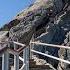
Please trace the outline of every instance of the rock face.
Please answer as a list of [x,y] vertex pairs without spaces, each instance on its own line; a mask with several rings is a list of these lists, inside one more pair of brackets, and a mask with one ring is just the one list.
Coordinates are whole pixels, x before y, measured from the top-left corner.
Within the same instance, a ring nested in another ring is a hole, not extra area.
[[[57,11],[58,10],[53,6],[56,6],[58,4],[54,5],[54,1],[56,3],[58,3],[58,0],[57,1],[55,0],[56,1],[51,0],[47,1],[49,0],[40,0],[38,1],[37,1],[30,7],[23,12],[17,15],[16,20],[15,18],[16,21],[14,23],[18,21],[19,19],[20,21],[20,23],[16,26],[11,28],[10,33],[10,37],[13,37],[13,38],[10,39],[14,39],[14,37],[16,38],[22,38],[23,35],[29,35],[28,37],[29,38],[31,38],[29,40],[32,38],[30,37],[33,33],[36,29],[37,31],[46,25],[49,21],[50,20],[49,17],[52,16],[51,19],[54,17],[56,11]],[[61,10],[59,9],[63,7],[61,7],[57,9],[59,10]],[[61,0],[60,1],[59,6],[61,2],[62,4]],[[56,10],[55,12],[55,8]],[[30,35],[28,34],[32,34]]]
[[8,41],[8,31],[0,31],[0,42],[4,41]]
[[[15,19],[11,21],[13,23],[14,20],[14,24],[15,23],[17,22],[18,25],[15,26],[10,29],[9,34],[9,40],[17,40],[18,38],[18,41],[23,43],[27,45],[29,45],[29,43],[33,35],[34,35],[35,41],[40,41],[46,43],[56,44],[63,45],[68,45],[69,47],[70,43],[70,31],[69,33],[70,29],[70,8],[69,4],[70,6],[70,1],[68,0],[36,0],[36,2],[22,12],[18,14],[15,18]],[[48,46],[49,47],[40,46],[36,46],[35,44],[34,49],[39,51],[45,53],[58,57],[61,57],[59,58],[70,60],[69,56],[70,58],[69,50],[62,49],[56,48],[51,48]],[[51,64],[56,68],[59,70],[62,70],[68,68],[68,70],[70,66],[69,65],[55,60],[48,58],[42,56],[42,58],[46,60],[47,62]],[[40,59],[41,57],[41,55],[37,55],[39,56]]]
[[[48,15],[47,14],[49,10],[48,8],[52,7],[53,4],[52,4],[52,1],[50,1],[51,2],[51,4],[48,5],[46,5],[46,2],[45,5],[43,4],[43,5],[40,5],[40,3],[39,2],[37,2],[31,7],[29,9],[23,12],[23,14],[21,15],[21,17],[20,17],[20,15],[16,17],[18,20],[22,21],[16,26],[15,27],[11,28],[11,30],[10,30],[10,37],[11,37],[11,39],[14,39],[14,36],[15,38],[22,39],[22,37],[24,38],[24,42],[23,43],[29,43],[30,40],[34,32],[35,32],[35,30],[39,30],[40,28],[44,27],[47,23],[49,21]],[[39,7],[37,9],[36,7],[38,4],[39,3]],[[24,17],[21,19],[21,17]],[[25,38],[26,35],[26,38]],[[24,15],[26,15],[24,16]],[[43,2],[44,3],[44,2]],[[22,16],[23,15],[23,16]],[[44,21],[43,20],[44,20]]]
[[62,0],[53,0],[55,9],[56,12],[60,12],[63,8],[64,5],[62,4],[64,4]]
[[[33,55],[33,59],[34,59],[34,61],[36,61],[36,65],[47,65],[46,67],[49,66],[49,68],[47,70],[50,70],[51,69],[51,70],[57,70],[50,64],[46,62],[46,60],[43,59],[41,59]],[[42,70],[44,70],[43,68]],[[49,69],[49,68],[51,68]]]
[[[46,33],[44,33],[42,35],[35,39],[38,40],[44,43],[50,43],[50,44],[62,44],[64,40],[65,37],[65,33],[63,29],[61,29],[61,27],[59,26],[59,24],[57,25],[58,24],[50,25],[50,24],[48,24],[49,26],[45,28],[48,28]],[[59,48],[53,48],[48,46],[47,48],[46,46],[41,46],[41,45],[40,46],[37,46],[37,45],[35,46],[35,50],[40,51],[40,52],[47,53],[47,54],[52,55],[58,57],[58,50],[59,50]],[[48,58],[47,57],[45,58],[47,60],[48,63],[52,64],[54,66],[56,67],[58,63],[56,60],[52,60],[52,59]],[[54,64],[54,63],[56,63]],[[51,23],[52,24],[52,23]],[[49,27],[49,28],[48,27]],[[44,58],[44,57],[43,58]]]
[[[65,33],[65,36],[66,38],[64,39],[64,45],[70,46],[70,14],[69,13],[70,13],[70,11],[65,14],[62,18],[62,19],[61,19],[62,21],[60,21],[60,25],[62,29],[64,30]],[[62,59],[70,60],[69,56],[70,57],[70,50],[65,50],[65,49],[62,50],[62,49],[59,50],[60,53],[59,53],[59,55]],[[70,69],[69,64],[62,63],[63,62],[59,63],[60,66],[59,66],[60,70],[62,70],[62,68],[66,70]],[[61,67],[60,67],[61,66]]]

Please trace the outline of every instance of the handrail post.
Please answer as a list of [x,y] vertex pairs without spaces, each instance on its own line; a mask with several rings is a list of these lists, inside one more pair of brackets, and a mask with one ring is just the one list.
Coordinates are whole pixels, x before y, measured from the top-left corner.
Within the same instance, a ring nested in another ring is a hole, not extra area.
[[23,55],[25,66],[24,65],[24,70],[26,70],[26,47],[23,51]]
[[26,61],[27,59],[26,63],[27,67],[26,66],[27,69],[25,70],[29,70],[29,47],[26,47]]
[[[19,70],[19,53],[18,55],[14,55],[14,70]],[[15,43],[14,45],[14,49],[15,51],[17,47]]]
[[2,55],[2,70],[9,70],[9,55],[8,51],[5,51]]
[[29,58],[32,59],[32,55],[31,48],[32,50],[32,45],[30,42],[29,49],[30,54],[29,52],[30,56]]
[[14,70],[19,70],[19,55],[14,55]]
[[23,56],[25,65],[24,70],[29,70],[29,50],[27,46],[23,51]]
[[31,49],[35,48],[34,47],[34,44],[31,43],[33,41],[34,43],[34,33],[30,42],[30,46],[29,44],[30,48],[29,49],[30,55],[30,59],[32,59],[32,54]]

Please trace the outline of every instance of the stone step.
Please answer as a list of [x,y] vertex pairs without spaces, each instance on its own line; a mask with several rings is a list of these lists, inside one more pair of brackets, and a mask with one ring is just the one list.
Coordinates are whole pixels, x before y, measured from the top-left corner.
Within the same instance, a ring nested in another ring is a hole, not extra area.
[[36,65],[36,61],[29,61],[29,65],[31,66]]
[[46,69],[50,69],[49,65],[30,65],[29,68],[37,68]]
[[45,69],[35,68],[31,68],[28,70],[54,70],[52,69]]
[[34,62],[34,59],[30,59],[29,64],[29,70],[54,70],[52,69],[51,69],[49,65],[37,65],[35,60]]

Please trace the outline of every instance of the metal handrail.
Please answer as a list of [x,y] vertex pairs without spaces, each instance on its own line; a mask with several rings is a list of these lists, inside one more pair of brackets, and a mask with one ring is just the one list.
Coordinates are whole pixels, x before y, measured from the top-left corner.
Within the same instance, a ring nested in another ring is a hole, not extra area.
[[[20,48],[16,50],[10,49],[10,47],[6,47],[1,50],[2,53],[0,53],[1,54],[5,52],[3,51],[8,51],[10,53],[17,56],[22,52],[22,49],[23,51],[26,47],[26,45],[18,42],[12,41],[8,41],[4,42],[0,42],[0,44],[7,44],[12,43],[23,47],[20,47]],[[26,64],[24,63],[24,59],[23,58],[19,56],[19,58],[17,58],[23,62],[23,63],[22,67],[18,70],[22,70]],[[6,50],[4,50],[4,49],[5,49]]]
[[21,46],[23,46],[23,47],[27,45],[17,42],[13,41],[14,44]]
[[[16,50],[19,54],[26,48],[26,45],[18,42],[13,41],[13,43],[17,45],[22,46],[22,47]],[[22,70],[26,64],[24,63],[24,59],[23,58],[19,56],[19,58],[23,63],[22,67],[18,70]]]
[[[70,61],[65,60],[60,58],[49,55],[38,51],[31,49],[31,53],[32,52],[46,56],[53,59],[58,60],[62,62],[64,62],[70,64]],[[38,42],[29,42],[32,44],[41,45],[45,45],[47,48],[47,46],[52,47],[61,48],[66,49],[70,49],[70,47],[66,46],[57,45],[44,43]]]
[[24,63],[21,68],[18,70],[23,70],[24,66],[26,65]]
[[19,58],[24,64],[24,59],[23,58],[19,56]]
[[57,45],[44,43],[38,42],[30,42],[30,43],[38,45],[45,45],[47,48],[47,46],[52,47],[61,48],[66,49],[70,49],[70,47],[68,46]]
[[19,58],[23,63],[22,67],[18,70],[22,70],[23,69],[25,65],[24,60],[23,58],[19,56]]
[[[13,43],[17,45],[22,46],[22,47],[16,50],[19,54],[26,48],[26,45],[18,42],[13,41]],[[22,70],[26,64],[25,63],[24,59],[23,58],[19,56],[19,58],[23,63],[23,64],[19,70]]]
[[58,60],[62,62],[64,62],[70,64],[70,61],[65,60],[60,58],[55,57],[44,53],[36,51],[31,49],[31,53],[32,52],[43,55],[53,59]]

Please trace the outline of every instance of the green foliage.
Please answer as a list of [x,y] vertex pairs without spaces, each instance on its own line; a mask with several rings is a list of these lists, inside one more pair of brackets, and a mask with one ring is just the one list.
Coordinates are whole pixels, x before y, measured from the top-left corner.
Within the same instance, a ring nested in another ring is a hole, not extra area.
[[11,28],[12,27],[17,25],[20,21],[16,19],[12,21],[7,24],[5,24],[1,29],[0,27],[0,31],[9,31]]

